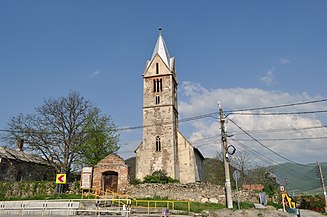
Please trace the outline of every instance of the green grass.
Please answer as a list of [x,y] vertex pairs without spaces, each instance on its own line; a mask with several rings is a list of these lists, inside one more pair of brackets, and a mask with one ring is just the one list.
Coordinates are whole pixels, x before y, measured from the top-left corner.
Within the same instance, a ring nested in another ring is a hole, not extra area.
[[[145,198],[147,199],[142,199],[132,200],[132,206],[137,204],[137,206],[148,207],[148,206],[152,208],[157,207],[155,208],[162,207],[169,207],[169,209],[175,208],[173,209],[177,210],[188,211],[188,201],[184,201],[170,200],[166,198],[165,199],[157,198]],[[214,210],[221,209],[225,208],[225,205],[221,204],[210,203],[190,202],[190,211],[193,212],[197,213],[201,212],[205,210]]]
[[277,209],[279,209],[283,208],[283,206],[277,203],[271,202],[269,202],[266,204],[274,207]]
[[[144,198],[142,199],[132,200],[132,206],[136,206],[136,201],[138,206],[154,208],[167,207],[170,209],[178,210],[188,212],[188,206],[190,202],[190,211],[196,213],[200,213],[206,210],[214,210],[223,209],[227,207],[223,204],[209,203],[192,202],[184,201],[170,200],[167,198]],[[55,194],[53,195],[40,195],[27,197],[15,198],[0,198],[0,200],[44,200],[67,199],[81,199],[81,195],[71,194]],[[253,208],[254,204],[250,202],[240,202],[241,209],[246,209]],[[234,209],[237,209],[237,203],[234,202]],[[86,199],[95,199],[90,197]]]
[[[240,209],[248,209],[253,208],[255,207],[253,203],[251,202],[240,202]],[[234,210],[238,209],[238,205],[236,201],[233,201],[233,210]]]
[[205,210],[214,210],[226,208],[225,205],[221,204],[211,203],[205,203],[195,202],[191,202],[191,212],[199,213]]

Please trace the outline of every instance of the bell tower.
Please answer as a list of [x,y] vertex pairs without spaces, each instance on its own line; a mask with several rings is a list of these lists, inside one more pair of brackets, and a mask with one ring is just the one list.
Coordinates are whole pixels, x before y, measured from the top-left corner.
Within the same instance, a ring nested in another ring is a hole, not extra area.
[[153,172],[160,170],[164,171],[169,176],[175,179],[180,179],[178,145],[178,121],[177,84],[175,64],[175,58],[170,56],[163,38],[161,28],[159,28],[159,35],[151,59],[147,61],[143,76],[143,137],[142,142],[136,151],[136,178],[142,180],[147,175],[152,175]]

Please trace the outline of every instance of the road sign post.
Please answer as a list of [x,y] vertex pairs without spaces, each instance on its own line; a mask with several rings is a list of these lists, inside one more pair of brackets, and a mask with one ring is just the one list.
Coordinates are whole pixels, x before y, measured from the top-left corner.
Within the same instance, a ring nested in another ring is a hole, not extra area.
[[238,195],[237,200],[238,205],[238,209],[240,209],[240,200],[238,188],[238,181],[240,178],[240,172],[237,170],[236,169],[233,173],[233,177],[235,181],[237,194]]
[[63,184],[66,184],[66,174],[62,174],[64,173],[60,174],[57,174],[56,177],[56,184],[58,184],[57,187],[57,193],[63,193]]

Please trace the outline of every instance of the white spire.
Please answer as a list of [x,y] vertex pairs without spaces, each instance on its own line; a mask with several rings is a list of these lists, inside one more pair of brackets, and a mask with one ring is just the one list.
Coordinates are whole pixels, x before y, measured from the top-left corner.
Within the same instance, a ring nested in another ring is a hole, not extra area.
[[163,29],[159,28],[159,36],[157,40],[155,48],[152,55],[151,60],[152,61],[155,55],[158,54],[169,68],[170,68],[170,57],[167,49],[163,38],[162,35],[162,30]]

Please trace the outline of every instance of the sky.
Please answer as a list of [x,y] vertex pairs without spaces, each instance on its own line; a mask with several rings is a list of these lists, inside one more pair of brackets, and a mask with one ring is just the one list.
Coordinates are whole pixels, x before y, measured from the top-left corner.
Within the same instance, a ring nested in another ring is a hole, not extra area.
[[[21,114],[34,114],[36,107],[41,106],[44,99],[67,96],[70,91],[76,91],[94,103],[106,114],[110,116],[119,128],[142,126],[142,100],[143,82],[142,77],[146,61],[150,59],[161,27],[170,56],[175,57],[177,70],[179,111],[180,129],[184,136],[207,157],[215,157],[221,151],[220,128],[217,117],[219,100],[227,116],[226,127],[229,145],[233,145],[237,151],[232,157],[238,158],[242,153],[248,153],[255,164],[274,164],[286,161],[300,163],[326,162],[327,150],[327,112],[326,92],[327,70],[327,2],[323,0],[309,1],[297,0],[268,0],[194,1],[188,0],[144,1],[73,0],[69,1],[20,0],[1,0],[0,8],[0,130],[5,130],[10,118]],[[134,151],[142,139],[142,129],[120,130],[121,148],[118,153],[125,159],[134,156]],[[295,104],[303,102],[313,102],[305,104],[235,113],[236,110]]]

